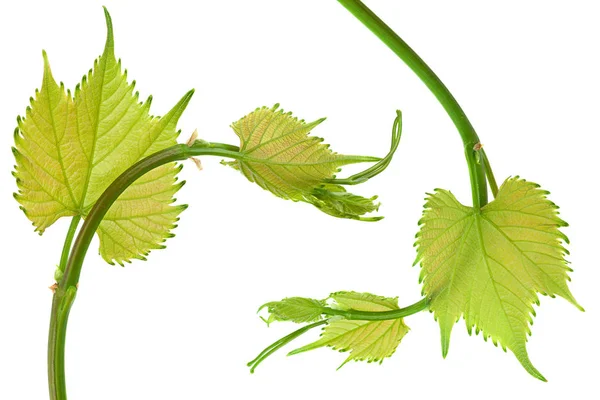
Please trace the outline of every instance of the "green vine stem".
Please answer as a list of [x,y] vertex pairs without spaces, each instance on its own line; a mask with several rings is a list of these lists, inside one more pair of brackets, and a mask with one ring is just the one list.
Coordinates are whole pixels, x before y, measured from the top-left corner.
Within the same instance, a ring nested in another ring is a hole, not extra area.
[[111,206],[122,193],[136,180],[148,172],[160,166],[171,162],[185,160],[192,157],[207,155],[237,159],[243,158],[237,146],[218,143],[209,143],[202,141],[198,141],[191,145],[178,144],[157,152],[143,159],[132,166],[116,179],[104,192],[98,199],[90,211],[75,241],[63,278],[59,284],[59,287],[75,286],[79,280],[82,264],[92,239],[100,223]]
[[[48,350],[48,358],[50,399],[55,400],[67,400],[64,366],[64,352],[68,319],[69,313],[77,292],[78,283],[84,258],[95,233],[101,221],[111,206],[124,191],[141,176],[155,168],[171,162],[184,160],[190,157],[208,155],[238,159],[242,157],[238,147],[219,143],[209,143],[202,141],[196,141],[193,145],[180,144],[167,148],[139,161],[127,170],[114,181],[97,200],[84,222],[76,238],[62,276],[55,290],[52,303]],[[63,255],[67,252],[78,224],[72,221],[63,250]]]
[[[480,149],[479,137],[459,104],[444,84],[421,58],[388,26],[375,14],[359,0],[337,0],[395,53],[414,72],[436,97],[454,123],[462,139],[466,159],[468,164],[473,202],[473,206],[477,211],[487,203],[486,172],[484,166],[477,154]],[[491,168],[487,174],[491,176]]]

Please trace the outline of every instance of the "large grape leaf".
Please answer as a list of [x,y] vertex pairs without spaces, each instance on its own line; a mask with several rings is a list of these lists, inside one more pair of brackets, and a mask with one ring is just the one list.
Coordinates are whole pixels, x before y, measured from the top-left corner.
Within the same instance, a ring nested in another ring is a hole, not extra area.
[[[324,118],[308,123],[295,117],[289,112],[278,110],[279,104],[271,108],[260,107],[231,125],[240,140],[240,153],[244,156],[240,160],[224,163],[239,170],[251,181],[281,198],[310,203],[326,213],[337,217],[371,221],[382,219],[378,217],[364,218],[363,215],[377,210],[379,205],[375,201],[377,197],[366,198],[346,192],[342,186],[329,183],[342,166],[356,163],[381,161],[375,157],[341,155],[330,150],[328,145],[324,145],[321,138],[309,135],[312,129],[324,121]],[[399,134],[395,141],[394,152],[399,138]]]
[[[322,347],[328,346],[340,351],[350,351],[349,355],[339,368],[351,360],[372,362],[377,361],[382,362],[384,358],[389,357],[394,353],[399,343],[409,330],[402,318],[378,321],[351,320],[334,318],[329,321],[319,340],[290,352],[290,354],[296,354]],[[379,312],[399,309],[397,298],[387,298],[366,293],[348,292],[336,292],[329,297],[335,301],[334,306],[343,310],[354,310],[372,312]]]
[[[15,175],[19,190],[15,197],[40,234],[60,217],[80,215],[85,217],[96,200],[112,181],[138,160],[159,150],[175,144],[178,133],[175,125],[191,98],[192,92],[187,93],[162,119],[149,115],[151,99],[141,104],[134,90],[135,82],[128,84],[126,71],[122,72],[121,63],[115,58],[112,22],[106,9],[107,37],[103,54],[95,62],[93,68],[76,88],[73,97],[62,84],[58,85],[52,75],[47,57],[44,52],[44,74],[41,88],[34,96],[24,118],[18,118],[18,127],[15,132]],[[157,169],[139,179],[123,193],[107,213],[98,230],[101,254],[106,261],[122,263],[133,258],[143,258],[150,250],[160,248],[174,226],[178,215],[186,206],[173,206],[173,196],[184,183],[175,183],[179,168],[173,163]]]
[[420,261],[422,268],[423,293],[430,298],[430,308],[440,325],[443,356],[447,354],[452,326],[464,315],[469,334],[474,326],[477,334],[482,330],[484,339],[491,338],[494,344],[510,349],[528,372],[540,380],[546,380],[532,364],[527,354],[526,343],[534,313],[533,304],[539,304],[537,293],[552,296],[559,295],[580,308],[567,286],[569,268],[564,257],[567,252],[562,243],[568,240],[559,228],[568,225],[557,216],[557,207],[546,198],[547,193],[536,184],[514,177],[506,180],[501,187],[495,200],[485,206],[478,212],[459,203],[449,191],[439,189],[427,198],[420,231],[417,236],[418,255],[416,263]]

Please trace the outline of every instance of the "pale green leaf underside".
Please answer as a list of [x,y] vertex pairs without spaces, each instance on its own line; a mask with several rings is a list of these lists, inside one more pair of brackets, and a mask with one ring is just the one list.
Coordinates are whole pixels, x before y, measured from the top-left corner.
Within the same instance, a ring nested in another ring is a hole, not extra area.
[[324,121],[324,118],[310,123],[299,120],[290,113],[285,113],[276,105],[271,108],[263,107],[257,109],[233,124],[232,128],[240,140],[240,152],[243,156],[240,160],[225,163],[239,170],[252,182],[282,198],[310,203],[326,213],[337,217],[366,220],[376,220],[381,218],[361,218],[363,214],[377,210],[378,204],[374,203],[375,198],[365,198],[345,192],[344,188],[338,185],[327,184],[328,180],[332,179],[342,166],[355,163],[379,161],[379,158],[371,157],[342,155],[331,151],[328,146],[322,143],[323,139],[309,135],[312,129]]
[[568,241],[558,228],[567,225],[557,215],[557,207],[546,198],[547,193],[533,183],[515,177],[507,179],[501,187],[495,200],[483,207],[480,213],[459,203],[451,193],[445,190],[438,190],[427,198],[420,231],[417,236],[418,258],[422,267],[423,293],[430,298],[430,308],[440,325],[443,355],[447,354],[452,326],[463,315],[470,333],[474,326],[477,332],[482,331],[485,339],[491,338],[493,342],[511,350],[529,373],[540,379],[545,380],[530,362],[526,349],[526,343],[534,313],[532,305],[539,302],[537,294],[559,295],[579,307],[567,286],[569,268],[564,258],[566,251],[561,243]]
[[[320,339],[310,344],[295,350],[289,354],[296,354],[322,347],[327,346],[340,351],[350,351],[349,356],[340,367],[352,360],[372,362],[382,362],[384,358],[389,357],[394,353],[398,345],[409,329],[404,323],[403,319],[399,319],[379,321],[368,321],[337,319],[332,319],[324,329]],[[394,310],[399,308],[397,298],[387,298],[366,293],[348,292],[336,292],[329,297],[335,301],[334,306],[346,310],[351,309],[361,311],[376,312]]]
[[[114,45],[111,19],[106,12],[108,34],[104,52],[76,89],[73,96],[54,80],[45,53],[43,81],[23,119],[19,118],[15,139],[16,175],[19,191],[15,196],[40,234],[62,216],[87,215],[92,205],[113,180],[138,160],[166,147],[176,144],[177,133],[176,124],[191,96],[191,91],[168,113],[160,119],[149,115],[150,100],[141,104],[132,84],[127,83],[127,76],[114,56]],[[105,261],[122,263],[133,258],[143,258],[150,250],[160,248],[184,207],[171,205],[174,195],[182,185],[176,183],[177,166],[173,163],[159,168],[139,179],[121,195],[109,211],[99,227],[100,251]]]
[[279,109],[277,105],[272,108],[263,107],[258,109],[232,124],[233,130],[240,139],[240,152],[258,161],[239,161],[238,166],[247,178],[280,197],[287,199],[302,200],[303,196],[325,180],[332,178],[340,166],[363,161],[360,157],[345,156],[332,152],[327,145],[322,144],[322,139],[309,135],[310,131],[325,120],[321,119],[308,124]]

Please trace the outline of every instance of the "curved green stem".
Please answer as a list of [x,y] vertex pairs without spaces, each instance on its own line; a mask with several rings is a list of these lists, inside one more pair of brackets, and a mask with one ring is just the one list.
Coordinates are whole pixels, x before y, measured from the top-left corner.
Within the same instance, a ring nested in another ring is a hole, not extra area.
[[69,312],[77,291],[76,287],[71,287],[67,290],[57,289],[53,297],[48,343],[48,377],[50,396],[50,400],[66,400],[67,398],[64,370],[64,352],[66,336],[66,330]]
[[[51,318],[49,333],[48,358],[48,374],[50,393],[52,399],[59,398],[66,398],[66,389],[64,383],[64,376],[59,375],[64,369],[64,351],[60,351],[64,348],[66,320],[64,313],[64,309],[68,310],[70,306],[67,304],[73,301],[74,297],[65,294],[53,297],[53,299],[51,315],[56,316]],[[72,218],[64,243],[59,264],[55,273],[55,280],[58,282],[62,278],[71,248],[72,242],[81,219],[81,215],[77,215]]]
[[345,319],[352,320],[379,321],[397,319],[412,315],[428,308],[429,302],[427,298],[424,298],[418,302],[406,307],[400,309],[380,312],[371,312],[355,310],[343,310],[328,308],[327,307],[323,309],[323,314],[331,316],[341,316]]
[[160,166],[171,162],[184,160],[191,157],[207,155],[239,159],[243,157],[239,152],[239,147],[217,143],[210,143],[199,141],[192,145],[178,144],[157,152],[143,159],[132,166],[119,176],[103,193],[97,200],[86,218],[76,239],[65,270],[64,276],[59,285],[63,287],[74,286],[78,283],[84,258],[95,233],[105,215],[116,200],[129,186],[146,173]]
[[445,85],[421,58],[388,26],[375,14],[359,0],[337,0],[370,30],[410,67],[435,96],[444,108],[456,127],[462,139],[469,170],[473,202],[473,207],[478,210],[487,203],[487,192],[485,172],[483,166],[476,156],[475,146],[479,144],[479,137],[461,107]]
[[329,320],[321,320],[303,327],[280,339],[267,347],[253,360],[246,365],[251,368],[250,371],[252,374],[259,364],[275,352],[306,332],[316,327],[326,324]]
[[184,160],[190,157],[208,155],[238,159],[242,158],[238,147],[230,145],[197,141],[191,145],[179,144],[160,151],[141,160],[122,173],[104,192],[95,203],[86,218],[76,238],[67,261],[66,255],[71,247],[71,243],[79,221],[77,217],[73,218],[63,250],[63,254],[59,268],[64,271],[53,296],[48,347],[48,369],[50,396],[51,400],[67,400],[64,367],[64,354],[68,316],[76,295],[82,266],[88,248],[99,225],[106,213],[122,192],[144,174],[160,166],[171,162]]

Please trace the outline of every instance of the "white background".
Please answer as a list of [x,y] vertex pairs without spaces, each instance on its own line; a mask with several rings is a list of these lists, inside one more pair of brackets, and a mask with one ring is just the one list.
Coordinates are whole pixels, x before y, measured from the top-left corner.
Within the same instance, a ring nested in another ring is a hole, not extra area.
[[[551,199],[561,206],[561,216],[571,224],[565,231],[571,240],[572,292],[588,312],[582,313],[563,300],[542,297],[528,347],[532,361],[550,381],[544,384],[529,376],[514,358],[477,337],[468,337],[462,320],[454,329],[448,359],[442,360],[437,326],[428,312],[406,319],[411,329],[394,356],[380,365],[351,363],[336,372],[345,355],[324,349],[292,357],[277,353],[250,375],[245,364],[264,347],[297,327],[284,324],[266,327],[254,313],[260,304],[292,295],[321,298],[336,290],[355,290],[400,297],[401,306],[421,298],[413,244],[425,192],[437,187],[451,189],[464,204],[471,200],[460,138],[439,104],[410,70],[335,1],[251,1],[139,2],[106,0],[81,2],[10,1],[3,5],[0,17],[0,202],[2,246],[0,305],[0,399],[46,399],[46,344],[51,298],[49,287],[69,221],[61,220],[39,238],[11,196],[17,187],[10,174],[14,161],[10,150],[16,115],[22,115],[42,77],[42,48],[47,50],[55,77],[72,89],[103,49],[105,30],[102,3],[110,9],[115,27],[116,51],[144,99],[153,93],[153,114],[163,114],[191,87],[197,92],[180,122],[183,142],[196,127],[205,140],[238,144],[229,124],[259,106],[278,103],[306,120],[329,117],[314,133],[327,139],[335,151],[348,154],[385,155],[396,107],[405,115],[404,133],[398,154],[386,173],[354,190],[362,195],[380,194],[382,222],[371,224],[331,218],[308,205],[279,200],[213,159],[204,159],[201,173],[189,162],[181,174],[189,183],[181,190],[178,201],[190,204],[166,250],[154,251],[147,262],[136,261],[124,268],[107,265],[91,250],[81,275],[80,290],[71,314],[66,357],[70,399],[323,399],[328,398],[595,399],[597,395],[599,306],[598,295],[598,120],[600,12],[595,1],[426,1],[372,1],[368,2],[435,70],[454,93],[477,128],[499,180],[518,174],[552,191]],[[307,343],[319,334],[315,332],[295,344]]]

